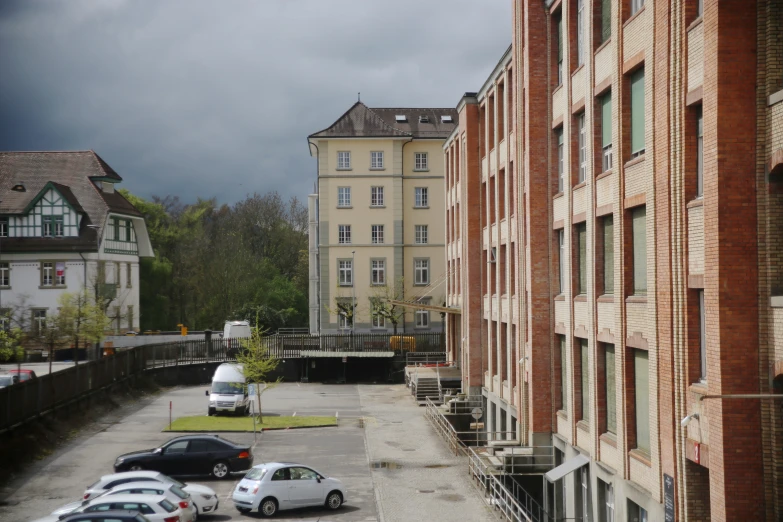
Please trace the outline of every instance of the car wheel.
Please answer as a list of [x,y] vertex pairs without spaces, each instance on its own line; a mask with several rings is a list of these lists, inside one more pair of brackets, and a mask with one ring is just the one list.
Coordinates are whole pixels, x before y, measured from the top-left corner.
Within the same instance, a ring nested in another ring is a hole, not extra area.
[[325,506],[332,510],[336,510],[340,508],[342,504],[343,499],[341,493],[337,491],[333,491],[329,493],[326,499]]
[[243,407],[239,407],[241,408],[237,408],[236,413],[239,416],[244,416],[245,414],[245,408]]
[[275,515],[278,509],[278,505],[276,499],[269,497],[262,500],[262,501],[259,507],[259,511],[263,517],[271,517]]
[[229,471],[228,464],[224,461],[216,461],[213,465],[211,472],[211,474],[214,478],[221,479],[229,477]]
[[133,464],[127,468],[130,471],[140,471],[144,470],[144,467],[142,465],[138,464]]
[[208,408],[208,416],[212,416],[215,415],[215,409],[213,408]]

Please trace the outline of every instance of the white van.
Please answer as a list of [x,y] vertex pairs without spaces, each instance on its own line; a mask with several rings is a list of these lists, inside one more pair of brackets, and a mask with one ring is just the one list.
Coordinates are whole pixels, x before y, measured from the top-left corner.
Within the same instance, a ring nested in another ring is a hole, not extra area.
[[224,327],[223,338],[251,338],[251,331],[249,321],[226,321]]
[[241,365],[228,363],[224,363],[218,366],[213,376],[211,388],[205,392],[209,398],[208,415],[213,415],[219,413],[234,413],[245,416],[249,411],[248,391],[246,385],[246,380],[243,374]]

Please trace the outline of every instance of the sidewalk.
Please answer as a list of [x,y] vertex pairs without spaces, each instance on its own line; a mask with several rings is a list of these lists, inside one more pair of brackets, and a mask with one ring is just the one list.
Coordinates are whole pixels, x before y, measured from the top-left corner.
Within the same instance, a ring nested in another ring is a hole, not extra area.
[[424,417],[424,409],[418,406],[405,385],[381,386],[363,386],[358,387],[362,409],[366,416],[364,421],[366,450],[371,468],[380,522],[421,520],[428,521],[466,521],[477,522],[498,520],[480,497],[477,489],[470,483],[465,460],[451,454]]

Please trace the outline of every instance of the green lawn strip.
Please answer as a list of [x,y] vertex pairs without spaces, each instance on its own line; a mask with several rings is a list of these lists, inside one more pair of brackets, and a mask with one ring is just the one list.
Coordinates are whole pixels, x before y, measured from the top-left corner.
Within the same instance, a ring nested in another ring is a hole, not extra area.
[[[202,416],[181,417],[174,420],[170,429],[167,427],[162,431],[181,432],[253,432],[253,417]],[[256,431],[279,429],[294,428],[322,427],[336,426],[338,420],[334,417],[322,416],[265,416],[262,424],[256,419]]]

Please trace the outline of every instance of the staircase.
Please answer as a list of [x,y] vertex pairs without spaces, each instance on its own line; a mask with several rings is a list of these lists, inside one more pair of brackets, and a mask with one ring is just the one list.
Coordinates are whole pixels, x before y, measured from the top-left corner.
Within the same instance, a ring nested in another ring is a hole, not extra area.
[[433,377],[417,377],[415,384],[415,394],[417,402],[421,405],[426,404],[426,398],[429,398],[434,403],[438,405],[442,404],[439,388],[439,382],[437,378]]

